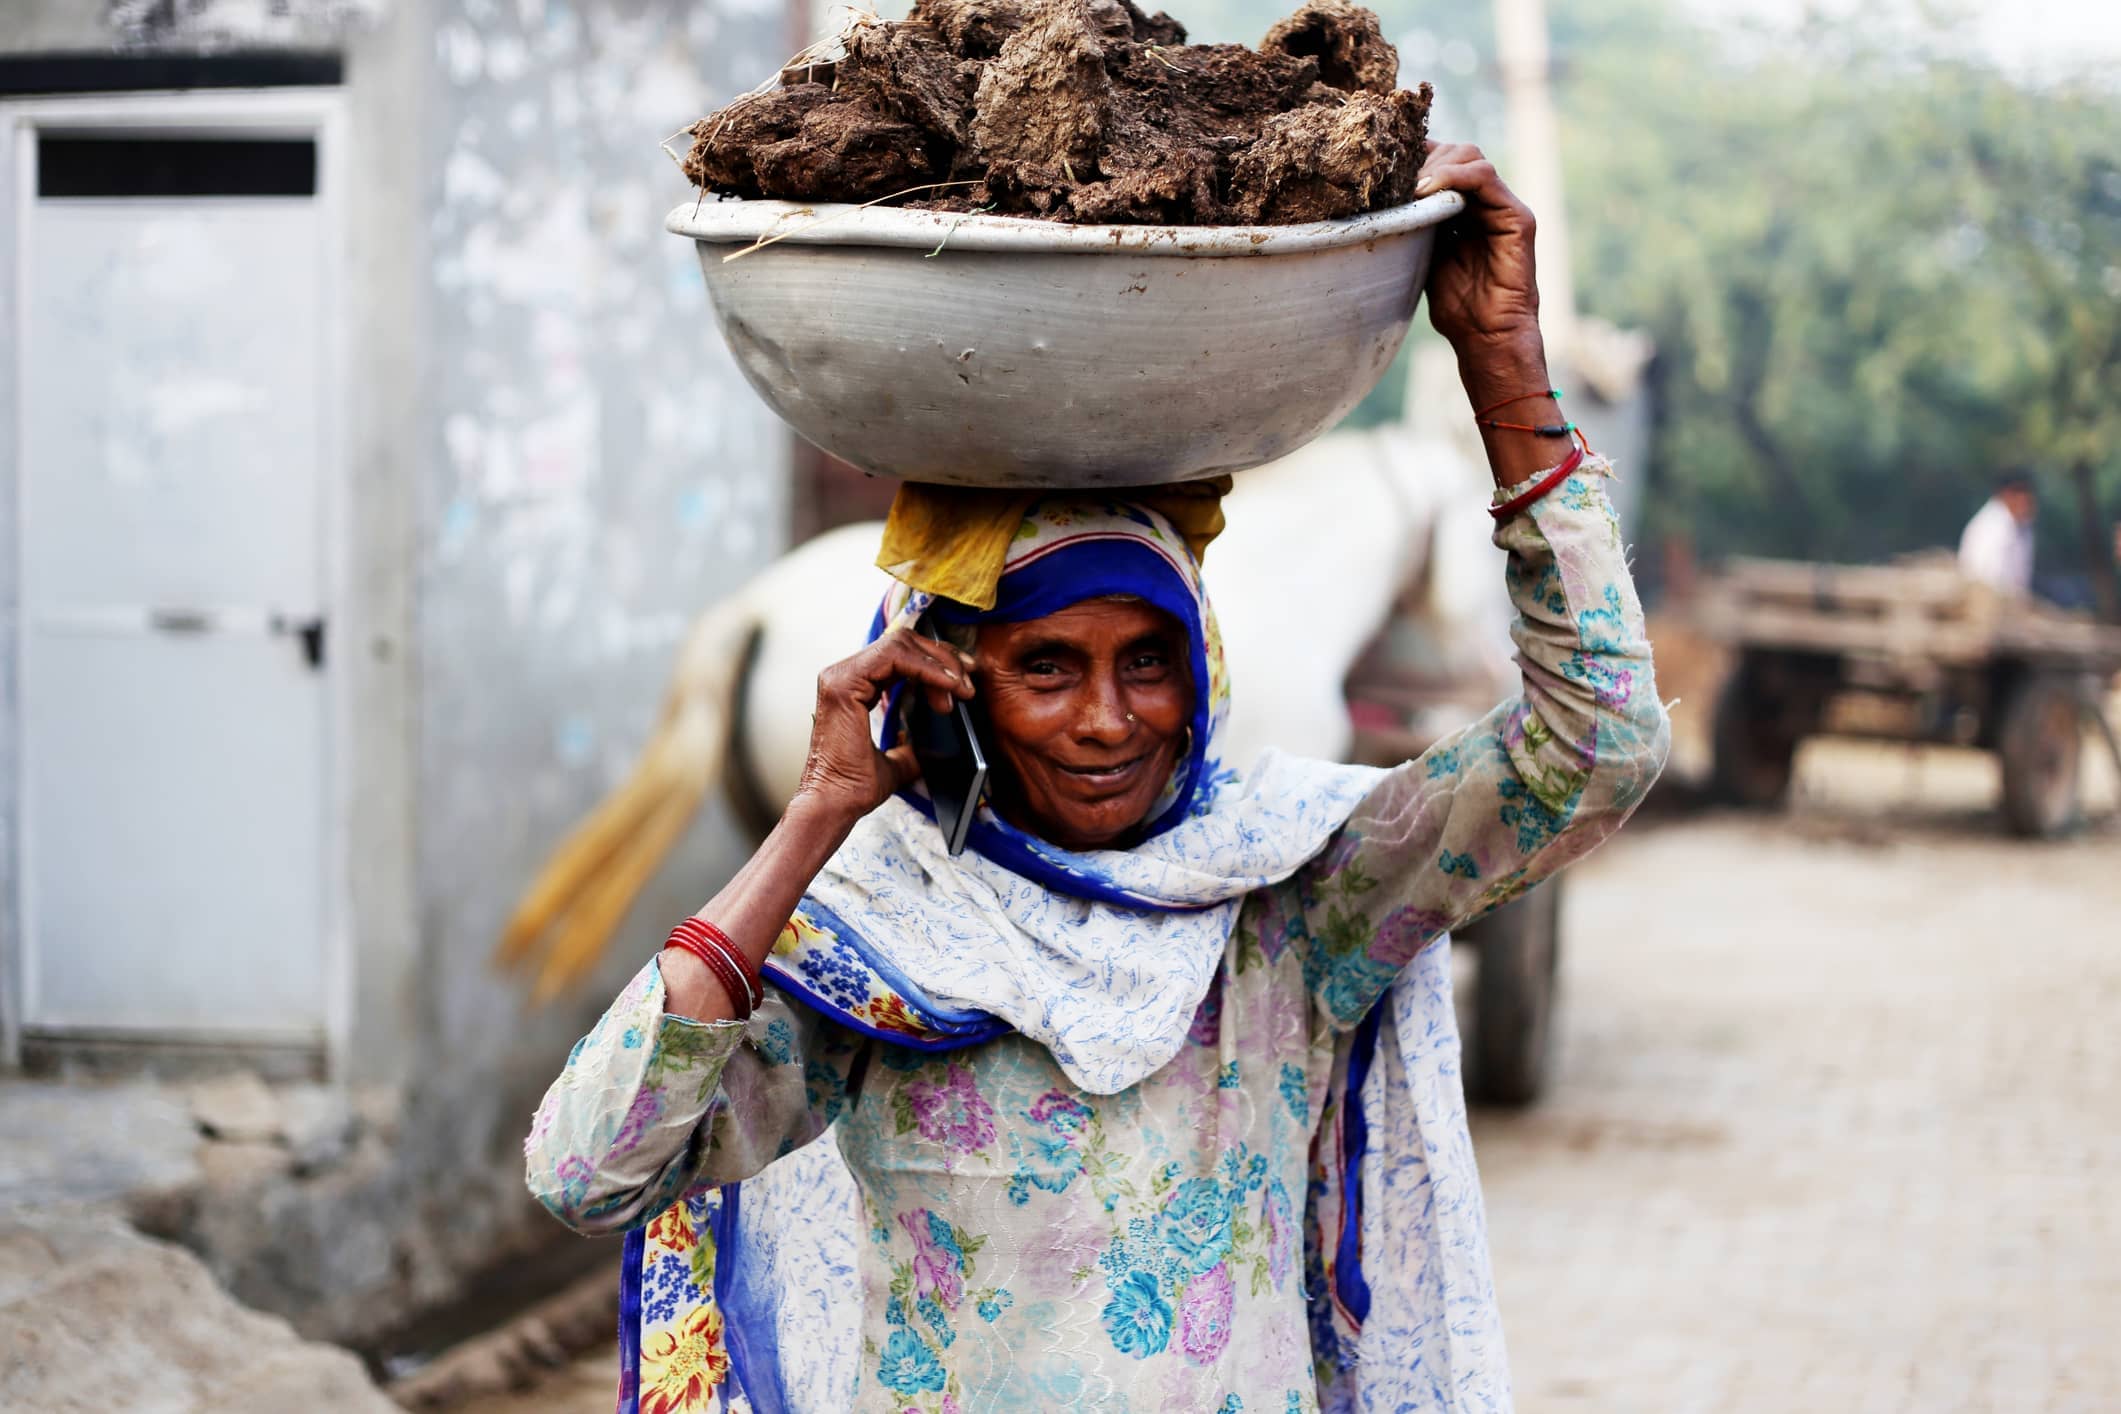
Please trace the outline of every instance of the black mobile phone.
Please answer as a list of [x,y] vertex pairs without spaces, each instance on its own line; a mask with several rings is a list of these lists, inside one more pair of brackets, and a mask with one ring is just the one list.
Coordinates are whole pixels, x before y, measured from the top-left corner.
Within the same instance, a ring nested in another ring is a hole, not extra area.
[[[913,686],[908,693],[907,732],[933,807],[935,818],[945,837],[948,853],[954,856],[962,853],[988,771],[987,763],[967,702],[953,698],[950,710],[938,713],[929,706],[923,690]],[[914,630],[929,639],[941,640],[924,618]]]

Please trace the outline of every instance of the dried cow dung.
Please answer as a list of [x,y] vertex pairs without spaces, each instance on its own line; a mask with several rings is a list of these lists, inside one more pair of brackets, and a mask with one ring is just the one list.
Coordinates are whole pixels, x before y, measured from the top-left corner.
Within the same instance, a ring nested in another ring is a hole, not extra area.
[[1310,5],[1272,26],[1260,47],[1262,53],[1314,58],[1318,61],[1320,81],[1332,88],[1390,96],[1397,88],[1397,50],[1382,39],[1376,15],[1366,10],[1339,3]]
[[746,95],[695,125],[685,174],[707,190],[747,197],[859,202],[890,198],[928,209],[999,212],[1079,222],[1282,224],[1351,215],[1408,201],[1425,149],[1430,88],[1398,89],[1396,55],[1371,12],[1340,0],[1316,0],[1274,26],[1257,50],[1235,45],[1187,45],[1183,28],[1166,14],[1147,15],[1128,0],[919,0],[906,22],[861,21],[843,36],[836,60],[797,63],[782,73],[781,86]]

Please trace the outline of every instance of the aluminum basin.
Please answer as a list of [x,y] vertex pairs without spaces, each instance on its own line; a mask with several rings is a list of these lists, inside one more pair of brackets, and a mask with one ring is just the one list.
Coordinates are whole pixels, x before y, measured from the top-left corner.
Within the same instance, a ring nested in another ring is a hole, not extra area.
[[1284,456],[1333,426],[1377,383],[1402,343],[1426,278],[1435,226],[1463,210],[1460,197],[1448,192],[1406,206],[1337,221],[1294,226],[1184,227],[1069,225],[1018,218],[712,198],[675,208],[666,227],[696,241],[716,319],[745,376],[774,410],[809,441],[867,471],[917,480],[980,486],[1090,487],[1135,485],[1238,471]]

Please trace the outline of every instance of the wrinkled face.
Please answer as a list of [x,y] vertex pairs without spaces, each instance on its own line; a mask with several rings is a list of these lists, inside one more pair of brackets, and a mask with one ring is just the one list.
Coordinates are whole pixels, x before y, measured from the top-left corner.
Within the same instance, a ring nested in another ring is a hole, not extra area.
[[1183,754],[1194,699],[1185,634],[1173,617],[1141,601],[1105,599],[1087,601],[1035,621],[982,625],[977,640],[975,679],[997,768],[989,789],[1001,818],[1049,842],[1077,851],[1118,846],[1143,823]]

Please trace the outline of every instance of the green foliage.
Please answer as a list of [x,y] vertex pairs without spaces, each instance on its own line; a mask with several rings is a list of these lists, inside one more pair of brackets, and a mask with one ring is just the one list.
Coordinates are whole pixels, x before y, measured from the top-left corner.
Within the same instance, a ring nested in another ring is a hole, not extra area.
[[[1962,42],[1947,4],[1821,8],[1796,32],[1749,31],[1684,0],[1548,0],[1580,298],[1587,310],[1655,337],[1655,432],[1645,530],[1690,535],[1706,555],[1747,552],[1857,561],[1954,541],[2001,468],[2025,464],[2043,475],[2042,565],[2071,571],[2084,566],[2068,473],[2088,468],[2108,519],[2121,515],[2121,88],[2091,84],[2031,86],[1995,71]],[[1473,0],[1370,0],[1402,56],[1402,81],[1436,83],[1438,135],[1481,142],[1508,164],[1495,76],[1491,6]],[[1298,0],[1166,0],[1197,41],[1253,43]],[[1350,419],[1358,425],[1398,416],[1405,359]]]
[[1709,34],[1666,23],[1656,44],[1615,42],[1579,51],[1563,97],[1579,292],[1590,311],[1653,332],[1660,348],[1652,529],[1689,531],[1706,552],[1746,551],[1856,560],[1953,540],[2001,467],[2025,463],[2044,473],[2050,562],[2079,565],[2066,471],[2083,461],[2100,477],[2110,510],[2121,502],[2121,269],[2121,102],[2093,87],[2026,88],[1935,43],[1879,42],[1858,28],[1814,29],[1795,41],[1742,59]]
[[[1589,312],[1652,333],[1661,354],[1652,375],[1657,418],[1646,529],[1692,536],[1706,555],[1746,552],[1861,561],[1955,540],[2001,468],[2027,464],[2043,475],[2042,565],[2073,571],[2083,565],[2068,474],[2080,462],[2093,471],[2107,518],[2121,514],[2121,95],[2092,84],[2028,86],[1983,64],[1939,6],[1878,7],[1776,33],[1700,21],[1711,9],[1674,0],[1549,0],[1580,300]],[[1509,164],[1496,94],[1490,6],[1435,0],[1379,0],[1384,32],[1402,47],[1402,80],[1436,82],[1438,133],[1483,143]],[[1201,38],[1253,42],[1294,0],[1193,0],[1171,7]],[[1396,417],[1405,376],[1396,367],[1351,419],[1358,424]]]

